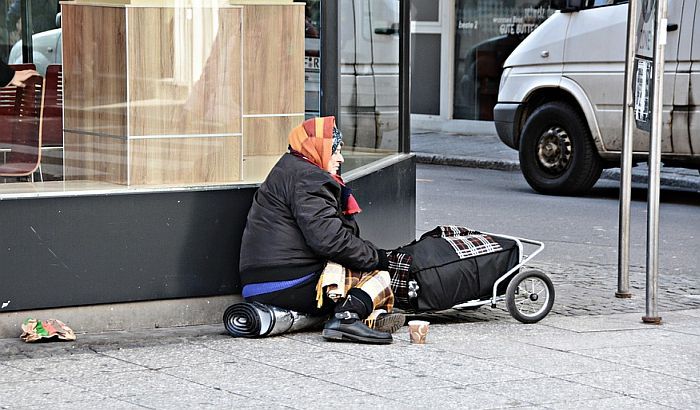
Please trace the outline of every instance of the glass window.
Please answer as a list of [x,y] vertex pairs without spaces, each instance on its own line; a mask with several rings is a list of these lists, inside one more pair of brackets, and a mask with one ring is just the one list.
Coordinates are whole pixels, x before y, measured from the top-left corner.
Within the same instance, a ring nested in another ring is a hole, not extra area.
[[425,22],[439,22],[439,17],[440,1],[432,0],[411,0],[411,4],[414,10],[414,13],[412,13],[412,19],[416,21]]
[[339,29],[341,86],[340,84],[340,123],[344,138],[345,171],[356,168],[378,159],[398,152],[399,90],[399,0],[339,0],[340,18]]
[[314,0],[304,1],[295,0],[298,2],[305,3],[305,106],[306,118],[316,117],[320,115],[320,81],[321,63],[320,58],[321,16],[320,12],[321,0]]
[[[288,131],[305,119],[302,55],[307,58],[307,66],[318,64],[303,50],[313,51],[314,46],[304,46],[304,4],[174,7],[154,1],[152,6],[108,5],[62,2],[60,28],[56,28],[56,1],[32,1],[33,62],[44,79],[28,92],[10,87],[2,87],[0,106],[0,195],[38,195],[80,191],[149,190],[261,182],[286,149]],[[0,0],[7,18],[2,20],[0,57],[12,63],[24,62],[17,25],[7,25],[14,1]],[[306,34],[318,31],[318,15],[311,7],[311,21],[306,23]],[[40,23],[39,12],[51,16],[54,25]],[[40,107],[29,116],[23,104]]]
[[416,114],[435,115],[439,115],[440,105],[440,80],[441,72],[435,67],[441,67],[441,34],[427,34],[417,33],[412,35],[412,47],[414,54],[412,61],[420,60],[420,64],[412,64],[411,83],[411,112]]
[[516,0],[456,0],[455,75],[454,84],[454,119],[493,120],[493,108],[496,104],[500,78],[504,61],[520,42],[540,24],[554,12],[549,6],[549,2],[539,2]]

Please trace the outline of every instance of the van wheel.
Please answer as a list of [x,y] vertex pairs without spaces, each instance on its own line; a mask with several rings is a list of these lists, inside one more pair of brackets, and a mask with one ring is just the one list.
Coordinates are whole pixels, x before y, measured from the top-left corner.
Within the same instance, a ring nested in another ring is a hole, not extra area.
[[522,172],[529,185],[536,191],[544,194],[575,195],[585,193],[595,184],[602,172],[602,162],[597,152],[587,125],[582,117],[570,106],[561,102],[551,102],[538,107],[527,120],[524,126],[520,143],[519,158]]

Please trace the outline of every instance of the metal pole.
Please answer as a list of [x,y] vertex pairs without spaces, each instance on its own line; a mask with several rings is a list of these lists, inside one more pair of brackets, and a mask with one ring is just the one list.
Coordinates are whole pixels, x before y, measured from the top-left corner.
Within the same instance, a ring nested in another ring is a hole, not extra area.
[[400,10],[399,29],[400,31],[399,36],[399,144],[398,151],[402,153],[410,153],[411,143],[410,110],[410,81],[411,55],[410,51],[411,43],[411,0],[401,0],[399,4]]
[[320,87],[320,116],[336,116],[336,125],[340,128],[342,124],[339,105],[340,98],[340,50],[339,27],[341,21],[339,12],[340,10],[338,0],[323,0],[320,6],[321,10],[321,24],[320,54],[321,58]]
[[633,94],[632,90],[634,74],[635,36],[637,26],[636,21],[638,1],[632,0],[628,2],[628,24],[625,73],[625,82],[623,106],[623,142],[620,185],[619,220],[618,251],[618,288],[615,296],[619,298],[632,298],[629,290],[630,226],[631,180],[631,172],[633,156],[633,133],[635,126],[633,115]]
[[661,324],[661,318],[657,313],[658,252],[659,204],[660,182],[660,168],[663,104],[664,55],[667,30],[667,0],[660,0],[657,5],[656,16],[656,30],[653,87],[653,112],[652,129],[649,153],[649,176],[648,199],[647,231],[646,314],[642,319],[644,323]]
[[32,5],[30,1],[22,0],[20,3],[21,31],[23,63],[33,63],[33,33],[32,10]]

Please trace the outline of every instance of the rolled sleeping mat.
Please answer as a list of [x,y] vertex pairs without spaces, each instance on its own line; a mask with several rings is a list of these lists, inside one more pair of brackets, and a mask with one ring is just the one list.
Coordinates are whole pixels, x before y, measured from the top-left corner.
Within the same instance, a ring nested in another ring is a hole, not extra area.
[[228,333],[234,337],[243,337],[254,338],[272,336],[316,327],[326,320],[328,316],[313,316],[256,302],[244,302],[230,305],[224,313],[223,318],[224,325]]

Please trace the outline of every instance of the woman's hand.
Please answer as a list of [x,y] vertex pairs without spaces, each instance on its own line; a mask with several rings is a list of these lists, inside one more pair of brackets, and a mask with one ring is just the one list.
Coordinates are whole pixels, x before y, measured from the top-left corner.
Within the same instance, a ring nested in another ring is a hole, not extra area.
[[12,79],[8,85],[13,85],[19,87],[25,87],[25,81],[29,78],[33,76],[39,76],[38,72],[34,70],[24,70],[20,71],[16,71]]

